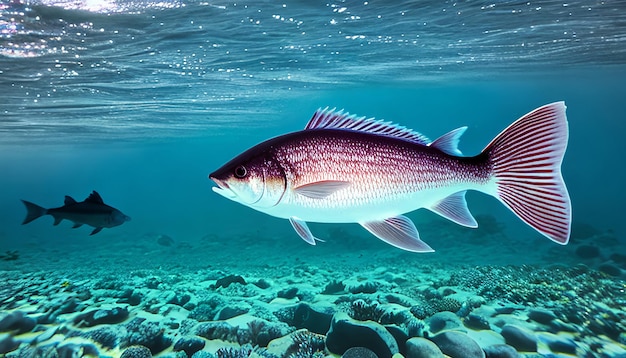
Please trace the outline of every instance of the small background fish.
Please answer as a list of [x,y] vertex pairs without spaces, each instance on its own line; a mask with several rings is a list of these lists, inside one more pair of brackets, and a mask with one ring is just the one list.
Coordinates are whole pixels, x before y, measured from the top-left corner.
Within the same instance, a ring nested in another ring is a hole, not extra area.
[[77,228],[85,224],[95,228],[90,235],[94,235],[103,229],[118,226],[131,219],[130,217],[124,214],[119,210],[105,204],[99,194],[94,190],[84,201],[78,202],[69,196],[65,196],[64,206],[60,207],[47,209],[28,201],[22,200],[27,210],[27,214],[22,224],[27,224],[36,219],[44,215],[51,215],[54,219],[54,225],[58,225],[64,219],[74,222],[73,228]]

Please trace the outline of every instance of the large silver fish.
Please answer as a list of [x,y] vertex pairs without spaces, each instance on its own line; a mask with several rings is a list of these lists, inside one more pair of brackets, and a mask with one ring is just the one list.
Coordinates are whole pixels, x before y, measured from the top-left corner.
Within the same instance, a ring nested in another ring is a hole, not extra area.
[[94,235],[103,229],[118,226],[131,219],[120,211],[104,203],[100,195],[95,190],[83,202],[78,202],[69,196],[65,196],[64,206],[56,208],[47,209],[28,201],[22,200],[27,210],[27,214],[22,224],[26,224],[44,215],[51,215],[54,219],[54,225],[58,225],[64,219],[72,221],[74,224],[73,228],[77,228],[85,224],[95,228],[90,235]]
[[464,157],[457,147],[460,137],[468,127],[456,129],[433,141],[418,133],[396,124],[327,109],[317,111],[304,130],[272,138],[253,147],[234,158],[209,176],[219,186],[212,189],[222,196],[272,216],[289,219],[299,236],[313,246],[317,240],[305,222],[340,223],[358,223],[378,238],[396,247],[413,252],[428,252],[434,250],[421,240],[413,222],[402,214],[421,208],[426,208],[460,225],[475,228],[478,224],[468,209],[465,196],[467,190],[477,190],[497,198],[527,224],[558,244],[566,244],[569,239],[571,223],[571,203],[561,173],[561,165],[568,141],[568,127],[564,102],[556,102],[536,109],[520,118],[503,131],[476,156]]

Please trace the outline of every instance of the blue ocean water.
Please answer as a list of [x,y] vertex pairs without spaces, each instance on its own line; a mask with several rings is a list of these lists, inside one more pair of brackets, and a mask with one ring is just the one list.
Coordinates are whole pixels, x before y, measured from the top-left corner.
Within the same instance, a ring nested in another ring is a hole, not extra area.
[[[105,201],[128,212],[134,221],[100,235],[136,234],[153,231],[188,237],[246,229],[260,225],[287,227],[287,223],[251,211],[212,194],[207,174],[238,153],[267,138],[303,127],[317,107],[331,106],[400,123],[433,138],[461,125],[470,126],[460,145],[466,154],[475,154],[512,120],[541,105],[564,99],[567,105],[571,136],[562,171],[572,196],[574,221],[625,234],[621,216],[625,177],[621,164],[624,103],[625,19],[622,2],[488,2],[401,2],[391,3],[342,1],[322,3],[261,1],[253,3],[186,1],[159,2],[141,1],[2,1],[0,24],[0,126],[2,207],[0,243],[8,248],[19,244],[14,237],[83,237],[84,231],[50,227],[45,219],[25,227],[19,226],[24,213],[19,199],[31,200],[47,207],[61,206],[64,194],[81,198],[98,189]],[[514,227],[512,235],[537,237],[496,202],[477,193],[469,198],[472,211],[494,214]],[[263,233],[271,237],[273,228]]]
[[[453,297],[469,305],[474,294],[482,300],[475,311],[498,336],[506,322],[532,328],[540,341],[540,354],[584,354],[589,357],[622,357],[626,352],[623,335],[626,226],[622,217],[626,178],[624,164],[626,121],[626,1],[345,1],[65,0],[0,0],[0,343],[0,353],[23,354],[36,347],[25,335],[6,328],[4,317],[38,318],[36,331],[63,325],[70,328],[42,345],[63,347],[63,335],[101,344],[75,317],[97,309],[129,308],[131,318],[146,317],[172,340],[167,348],[150,346],[152,353],[171,358],[173,337],[201,336],[208,348],[211,338],[177,328],[221,319],[222,308],[237,312],[242,301],[250,316],[285,326],[293,322],[269,310],[265,302],[318,304],[329,299],[324,292],[341,283],[337,308],[359,301],[401,305],[421,321],[428,317],[417,302]],[[462,126],[469,126],[459,145],[464,154],[473,156],[513,121],[541,105],[557,101],[566,101],[570,135],[562,170],[573,205],[573,232],[569,246],[556,245],[524,224],[495,199],[472,191],[467,197],[470,209],[480,222],[477,229],[463,228],[424,209],[407,214],[416,224],[422,239],[437,251],[426,254],[403,252],[376,239],[357,224],[309,224],[314,234],[325,241],[311,247],[297,236],[288,221],[265,215],[214,194],[208,175],[237,154],[270,137],[302,129],[317,108],[330,107],[398,123],[434,138]],[[20,198],[48,208],[62,206],[65,194],[81,202],[95,189],[106,203],[128,214],[133,220],[90,236],[91,228],[64,221],[55,227],[49,215],[22,226],[26,211]],[[529,318],[535,308],[553,310],[563,325],[540,325]],[[49,320],[55,304],[70,296],[81,303]],[[172,293],[194,304],[222,302],[208,314],[170,298]],[[249,284],[219,287],[218,281],[230,274],[243,275]],[[126,346],[97,347],[104,356],[118,356]],[[563,331],[565,343],[546,348]],[[122,320],[125,331],[115,336],[121,342],[132,324]],[[466,320],[469,311],[465,305],[456,315]],[[299,297],[282,297],[295,287]],[[141,304],[132,305],[130,297],[139,297]],[[170,305],[159,312],[156,302]]]

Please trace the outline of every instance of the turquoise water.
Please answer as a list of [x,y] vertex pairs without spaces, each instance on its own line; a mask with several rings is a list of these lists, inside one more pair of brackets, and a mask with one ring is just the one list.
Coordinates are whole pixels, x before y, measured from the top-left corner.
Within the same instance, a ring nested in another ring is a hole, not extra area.
[[[210,267],[228,272],[245,260],[258,267],[286,268],[295,263],[336,259],[351,267],[375,267],[377,257],[388,266],[395,258],[409,266],[421,264],[454,265],[585,263],[593,267],[602,261],[586,262],[573,253],[582,238],[610,254],[624,254],[626,227],[622,217],[626,178],[623,156],[625,150],[626,2],[609,2],[437,2],[334,1],[330,2],[76,1],[36,1],[24,3],[1,0],[0,9],[0,252],[18,250],[20,259],[2,263],[3,271],[69,270],[61,258],[69,254],[72,264],[83,259],[105,270],[121,265],[127,270],[167,267],[184,271]],[[315,235],[327,241],[311,247],[298,238],[287,221],[267,216],[213,194],[208,174],[247,148],[270,137],[302,129],[317,108],[329,106],[398,123],[434,138],[460,126],[468,126],[459,147],[466,155],[474,155],[511,122],[540,105],[565,100],[571,134],[562,170],[573,204],[573,247],[560,247],[529,228],[494,199],[479,193],[468,194],[469,209],[478,217],[479,229],[461,228],[425,210],[410,213],[423,239],[437,251],[431,254],[410,254],[381,243],[356,224],[310,224]],[[22,227],[25,211],[20,198],[48,207],[62,206],[65,194],[81,201],[96,189],[105,202],[131,216],[133,220],[90,237],[88,227],[72,229],[67,220],[55,227],[47,216]],[[177,252],[166,251],[154,241],[165,234],[181,247]],[[140,256],[116,261],[115,255],[133,252]],[[589,241],[590,234],[611,240]],[[266,249],[280,255],[254,254]],[[493,227],[500,227],[503,235],[493,235]]]

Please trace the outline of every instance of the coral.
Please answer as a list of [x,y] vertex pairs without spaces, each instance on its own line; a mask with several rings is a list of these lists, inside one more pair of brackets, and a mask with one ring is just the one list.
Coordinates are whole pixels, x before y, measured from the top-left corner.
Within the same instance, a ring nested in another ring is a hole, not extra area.
[[422,304],[413,306],[410,308],[410,312],[417,318],[421,320],[422,320],[433,315],[436,311],[435,307],[434,307],[429,303],[426,303]]
[[383,309],[379,308],[378,302],[374,301],[369,303],[362,299],[358,299],[353,301],[351,305],[349,314],[352,318],[360,321],[364,321],[371,320],[376,322],[380,322],[385,312]]
[[219,348],[216,352],[216,356],[219,358],[245,358],[249,357],[253,355],[257,357],[268,358],[279,358],[274,355],[269,353],[265,349],[257,348],[252,348],[252,345],[247,344],[237,348],[229,347],[231,348]]
[[152,322],[148,322],[143,318],[135,318],[126,325],[127,335],[122,341],[120,345],[122,347],[126,347],[136,345],[141,345],[147,347],[154,354],[161,352],[172,344],[172,339],[164,335],[164,330],[160,327],[158,323]]
[[434,303],[435,309],[439,312],[447,311],[452,312],[457,312],[461,309],[462,305],[463,304],[459,301],[453,298],[449,297],[446,297]]
[[83,336],[90,338],[94,341],[98,343],[103,347],[108,348],[112,348],[116,347],[119,343],[120,339],[117,334],[116,330],[108,326],[103,327],[95,329],[90,331],[83,334]]
[[323,357],[325,350],[325,336],[304,330],[300,330],[292,334],[292,344],[285,353],[284,356],[290,358],[310,358],[319,356]]

